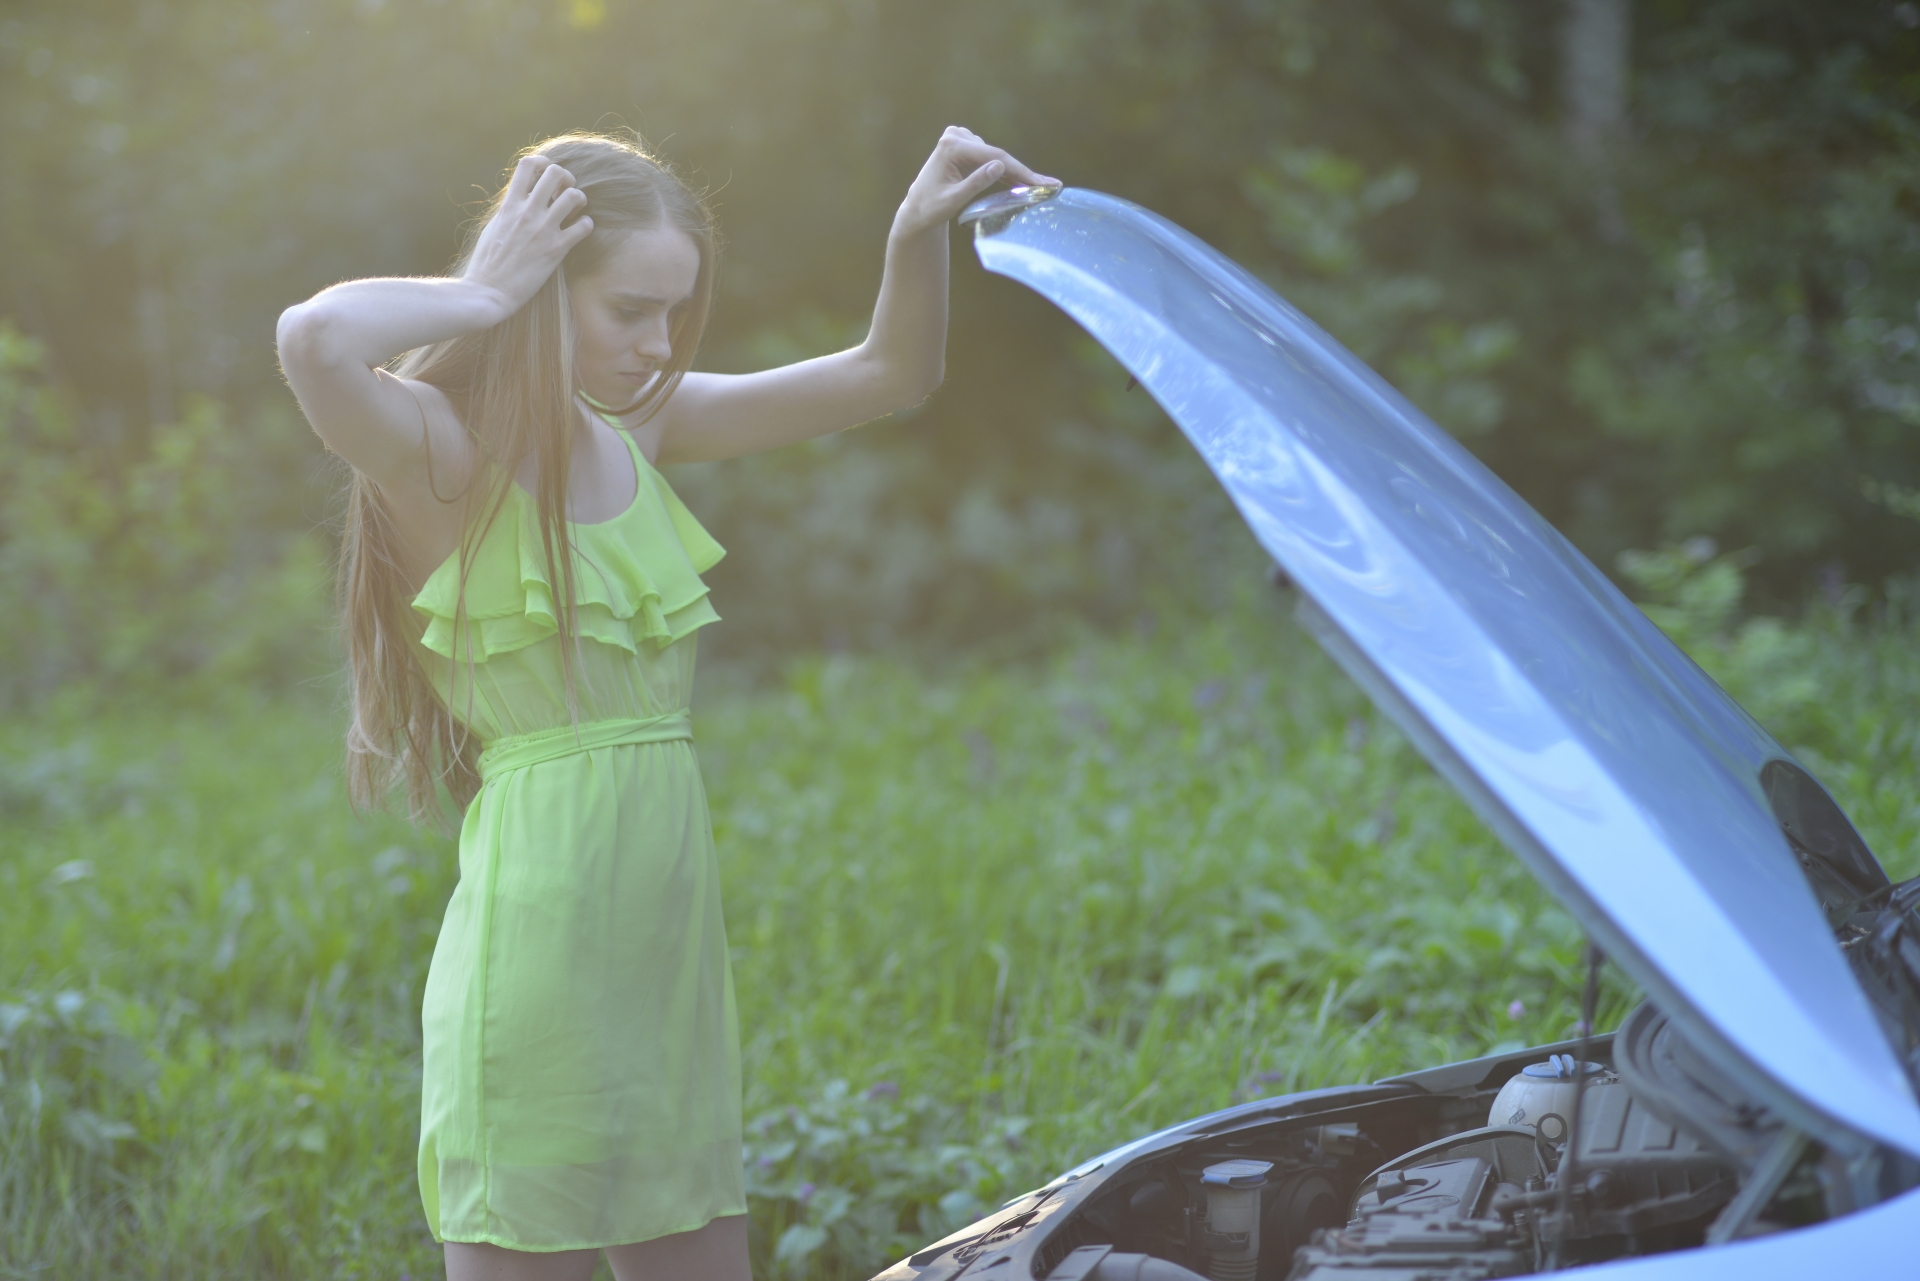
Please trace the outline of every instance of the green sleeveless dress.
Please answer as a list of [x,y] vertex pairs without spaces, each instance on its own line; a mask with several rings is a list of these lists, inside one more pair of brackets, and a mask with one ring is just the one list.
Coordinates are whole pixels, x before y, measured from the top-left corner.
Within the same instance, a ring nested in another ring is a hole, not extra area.
[[698,1228],[717,1217],[745,1213],[738,1035],[714,844],[688,718],[697,628],[717,619],[699,575],[724,554],[624,433],[640,483],[630,509],[606,523],[575,524],[578,724],[569,715],[561,663],[557,586],[547,572],[532,499],[517,484],[474,557],[466,588],[466,626],[456,629],[457,559],[440,566],[412,602],[426,622],[417,652],[442,695],[482,740],[481,790],[466,812],[459,839],[460,877],[435,948],[424,994],[420,1190],[436,1238],[541,1252],[629,1243]]

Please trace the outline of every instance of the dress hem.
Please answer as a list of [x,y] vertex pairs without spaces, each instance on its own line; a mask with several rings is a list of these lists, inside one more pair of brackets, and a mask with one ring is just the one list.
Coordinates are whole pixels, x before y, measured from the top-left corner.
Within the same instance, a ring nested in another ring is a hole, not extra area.
[[707,1218],[683,1227],[670,1228],[649,1236],[608,1241],[547,1245],[527,1245],[493,1234],[482,1234],[471,1237],[434,1235],[438,1244],[486,1244],[525,1253],[549,1254],[588,1249],[606,1249],[626,1245],[640,1244],[687,1232],[700,1230],[720,1218],[744,1216],[749,1212],[743,1204],[739,1209],[727,1209],[716,1212]]

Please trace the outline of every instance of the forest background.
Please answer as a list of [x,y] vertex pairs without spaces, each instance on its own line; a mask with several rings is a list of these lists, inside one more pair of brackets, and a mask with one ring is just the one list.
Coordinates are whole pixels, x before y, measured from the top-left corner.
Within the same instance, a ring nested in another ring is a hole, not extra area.
[[[973,0],[15,0],[0,13],[0,760],[0,1222],[0,1269],[124,1274],[159,1258],[204,1275],[424,1265],[404,1150],[418,977],[451,876],[444,842],[337,813],[338,664],[325,585],[340,483],[279,382],[270,340],[278,310],[350,275],[437,273],[514,150],[562,129],[635,127],[714,197],[727,239],[705,368],[748,369],[844,346],[862,334],[893,206],[942,125],[960,121],[1045,170],[1158,210],[1251,267],[1396,383],[1629,588],[1834,785],[1892,867],[1915,871],[1911,720],[1920,507],[1920,4],[1775,0]],[[923,409],[814,445],[672,478],[732,554],[710,577],[728,623],[708,638],[702,735],[729,872],[737,967],[778,977],[750,1055],[760,1136],[755,1245],[763,1266],[794,1274],[865,1268],[1133,1121],[1173,1120],[1262,1080],[1294,1086],[1561,1029],[1572,933],[1440,790],[1347,689],[1283,634],[1253,545],[1174,429],[1071,324],[1019,287],[981,273],[957,236],[948,385]],[[1224,796],[1250,805],[1240,845],[1189,867],[1190,917],[1143,866],[1057,864],[1032,895],[1105,913],[1151,945],[1064,959],[987,911],[992,887],[1073,845],[1044,836],[1064,805],[1114,859],[1190,822],[1217,844]],[[954,855],[978,884],[917,964],[847,942],[852,914],[894,939],[926,882],[890,882],[874,850],[953,841],[982,795],[1028,772],[997,813],[1037,845]],[[1220,904],[1249,869],[1266,770],[1320,779],[1317,806],[1352,809],[1282,858],[1349,871],[1251,924]],[[1472,918],[1419,918],[1460,968],[1415,964],[1385,887],[1416,883],[1455,899],[1464,866]],[[1122,735],[1127,691],[1213,746],[1174,760]],[[898,813],[864,789],[898,754],[932,753]],[[1104,781],[1048,773],[1076,758],[1048,734],[1094,735]],[[1306,702],[1258,674],[1278,662],[1334,684]],[[833,701],[872,721],[835,737],[800,714]],[[918,1017],[937,1028],[913,1054],[868,1043]],[[866,1015],[828,980],[894,976]],[[317,907],[334,874],[398,890]],[[809,870],[808,837],[841,852],[848,881]],[[1259,1036],[1220,1022],[1261,1002],[1277,1002]],[[1020,986],[1044,958],[1079,994]],[[922,990],[898,975],[952,962],[958,977]],[[318,827],[303,849],[276,832],[292,809]],[[949,1037],[986,1048],[949,1075]],[[1238,760],[1244,790],[1207,777]]]

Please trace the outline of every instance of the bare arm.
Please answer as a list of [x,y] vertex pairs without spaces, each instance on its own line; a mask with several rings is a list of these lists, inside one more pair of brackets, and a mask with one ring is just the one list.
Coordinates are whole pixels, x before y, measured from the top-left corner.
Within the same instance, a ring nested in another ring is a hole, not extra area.
[[967,203],[1002,178],[1037,184],[1055,183],[957,125],[946,130],[897,212],[887,245],[883,278],[869,334],[859,347],[747,376],[690,372],[657,418],[661,463],[732,458],[793,443],[869,421],[925,400],[943,380],[948,301],[948,223]]
[[[282,368],[308,421],[330,449],[384,488],[404,482],[422,459],[424,405],[441,408],[440,400],[375,368],[397,353],[497,323],[504,313],[489,292],[457,279],[366,279],[337,285],[283,313],[276,332]],[[441,457],[459,459],[458,426],[436,411],[429,431]]]
[[282,367],[305,415],[327,446],[384,489],[405,488],[423,471],[425,439],[430,438],[437,456],[458,464],[466,454],[466,437],[445,401],[434,389],[409,386],[377,369],[395,354],[500,323],[533,296],[572,247],[592,229],[585,216],[563,224],[586,200],[566,171],[543,157],[527,157],[517,167],[501,209],[482,234],[466,276],[456,279],[367,279],[334,286],[283,313],[276,331]]

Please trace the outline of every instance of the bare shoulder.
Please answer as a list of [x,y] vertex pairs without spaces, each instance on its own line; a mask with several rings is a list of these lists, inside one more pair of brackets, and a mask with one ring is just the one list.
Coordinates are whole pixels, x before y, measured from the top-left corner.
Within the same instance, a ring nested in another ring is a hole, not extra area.
[[613,419],[622,431],[629,435],[650,464],[656,465],[685,460],[676,456],[676,442],[696,430],[714,382],[726,376],[688,371],[682,375],[670,396],[649,416],[640,419],[637,414],[621,415]]
[[383,369],[375,370],[377,380],[389,390],[398,437],[405,443],[385,475],[369,476],[385,491],[404,491],[416,485],[438,488],[449,481],[457,488],[464,485],[477,458],[475,448],[454,401],[440,388],[432,383],[399,377]]
[[368,476],[380,492],[391,520],[405,547],[413,577],[419,582],[457,546],[465,511],[464,497],[471,484],[478,455],[455,404],[440,387],[424,381],[400,378],[380,369],[376,377],[396,399],[404,396],[412,413],[410,447],[398,456],[383,476]]

